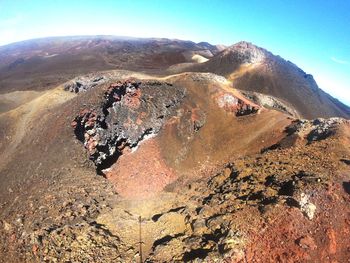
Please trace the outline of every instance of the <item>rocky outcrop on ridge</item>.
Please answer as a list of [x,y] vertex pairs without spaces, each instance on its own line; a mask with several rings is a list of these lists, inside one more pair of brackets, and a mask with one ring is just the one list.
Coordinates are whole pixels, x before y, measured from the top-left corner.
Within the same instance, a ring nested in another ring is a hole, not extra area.
[[336,132],[336,128],[341,124],[345,123],[350,121],[340,118],[331,118],[327,119],[320,118],[313,120],[308,120],[302,119],[294,121],[291,125],[286,128],[287,133],[290,135],[296,134],[302,137],[305,137],[309,143],[316,141],[322,140],[332,135]]
[[85,92],[99,85],[106,83],[109,79],[104,73],[104,75],[98,74],[89,74],[91,75],[81,76],[76,78],[70,81],[64,85],[64,90],[76,93]]
[[238,98],[232,94],[227,93],[221,95],[217,97],[217,102],[220,108],[224,108],[227,111],[232,112],[237,116],[242,116],[257,113],[260,108],[259,106],[252,103],[250,103],[239,98]]
[[298,114],[296,110],[292,107],[287,105],[287,103],[281,101],[281,100],[271,96],[256,92],[242,91],[242,94],[249,99],[255,103],[266,108],[273,109],[283,112],[294,117],[298,117]]

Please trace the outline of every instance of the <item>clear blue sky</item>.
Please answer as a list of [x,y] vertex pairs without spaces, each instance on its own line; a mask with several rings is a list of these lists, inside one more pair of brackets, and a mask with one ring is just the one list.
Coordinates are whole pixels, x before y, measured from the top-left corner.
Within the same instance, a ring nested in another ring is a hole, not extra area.
[[260,0],[216,1],[202,0],[198,1],[164,0],[103,1],[45,0],[0,0],[0,45],[31,38],[61,35],[83,35],[106,34],[147,37],[162,37],[192,40],[196,42],[205,41],[215,44],[223,44],[230,45],[241,40],[246,40],[263,47],[295,63],[307,72],[313,74],[320,87],[350,106],[350,0]]

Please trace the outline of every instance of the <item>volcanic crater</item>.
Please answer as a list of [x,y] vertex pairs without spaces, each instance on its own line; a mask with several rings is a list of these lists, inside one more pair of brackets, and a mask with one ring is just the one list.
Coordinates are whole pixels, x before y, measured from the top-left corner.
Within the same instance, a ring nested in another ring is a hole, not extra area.
[[350,136],[349,108],[320,90],[312,77],[293,64],[253,44],[242,42],[226,48],[205,43],[160,39],[147,40],[73,37],[60,42],[55,39],[40,40],[34,45],[25,42],[18,46],[0,47],[0,87],[5,87],[0,96],[0,169],[1,173],[0,196],[0,262],[346,262],[349,257],[350,212],[349,208]]

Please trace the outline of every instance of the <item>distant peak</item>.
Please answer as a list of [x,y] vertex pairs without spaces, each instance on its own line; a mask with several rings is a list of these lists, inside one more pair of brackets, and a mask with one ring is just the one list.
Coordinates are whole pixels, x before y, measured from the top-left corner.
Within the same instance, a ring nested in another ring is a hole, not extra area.
[[255,45],[250,42],[245,41],[241,41],[231,46],[230,46],[224,51],[223,55],[227,56],[227,55],[239,58],[243,61],[241,62],[250,63],[258,63],[263,61],[268,53],[266,50]]
[[197,45],[202,45],[209,46],[213,46],[208,42],[198,42]]
[[247,41],[242,41],[238,42],[231,46],[244,47],[258,47],[256,46],[252,43]]
[[247,50],[251,49],[249,50],[260,50],[261,52],[265,52],[266,50],[253,44],[253,43],[245,41],[241,41],[239,42],[234,44],[229,47],[230,49],[234,49],[238,50],[237,49]]

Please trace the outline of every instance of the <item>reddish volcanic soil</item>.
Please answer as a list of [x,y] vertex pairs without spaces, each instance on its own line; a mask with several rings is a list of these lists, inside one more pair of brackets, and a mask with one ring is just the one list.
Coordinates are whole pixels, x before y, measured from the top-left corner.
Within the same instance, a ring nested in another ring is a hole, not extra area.
[[118,160],[108,171],[105,171],[106,178],[111,181],[118,193],[123,197],[128,198],[139,199],[148,198],[156,195],[163,190],[165,186],[171,183],[177,179],[175,174],[165,163],[161,155],[157,140],[152,138],[146,140],[139,145],[138,149],[133,152],[127,148],[123,151],[123,155]]

